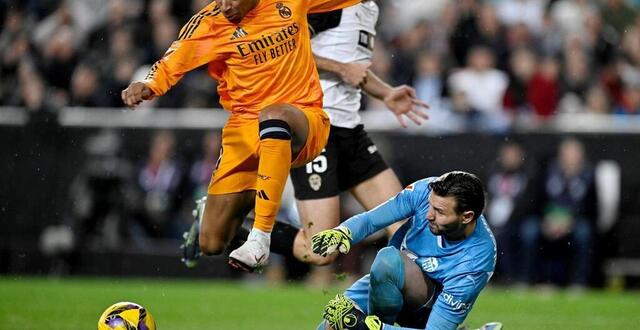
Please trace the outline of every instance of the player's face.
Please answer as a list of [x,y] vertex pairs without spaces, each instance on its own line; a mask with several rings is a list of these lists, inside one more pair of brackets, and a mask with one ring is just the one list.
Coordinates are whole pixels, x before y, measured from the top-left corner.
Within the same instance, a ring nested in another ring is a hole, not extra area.
[[444,235],[452,237],[458,237],[464,234],[464,230],[466,226],[465,219],[465,213],[459,214],[455,211],[456,205],[456,201],[454,197],[444,197],[431,193],[429,198],[430,206],[427,212],[427,219],[429,222],[429,230],[435,235]]
[[255,7],[260,0],[216,0],[220,7],[221,11],[225,18],[231,22],[236,24],[240,23],[247,13]]

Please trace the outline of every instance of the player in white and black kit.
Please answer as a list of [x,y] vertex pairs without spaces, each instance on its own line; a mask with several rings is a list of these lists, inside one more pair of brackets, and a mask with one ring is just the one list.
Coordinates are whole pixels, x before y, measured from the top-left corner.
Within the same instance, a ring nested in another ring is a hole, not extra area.
[[312,35],[312,48],[319,71],[324,96],[323,107],[330,117],[331,129],[328,143],[321,154],[305,166],[291,170],[291,175],[303,230],[299,232],[294,242],[293,254],[298,259],[314,265],[324,265],[332,262],[335,257],[322,257],[311,252],[309,242],[313,234],[337,226],[340,221],[340,210],[339,193],[349,190],[365,209],[370,210],[400,192],[402,187],[397,177],[382,158],[361,123],[359,114],[362,91],[383,101],[396,116],[402,126],[406,127],[404,115],[419,125],[427,117],[420,107],[427,108],[425,103],[416,99],[414,89],[405,85],[393,88],[384,82],[368,69],[372,59],[376,24],[379,10],[375,1],[364,1],[357,5],[333,12],[309,15],[309,22]]

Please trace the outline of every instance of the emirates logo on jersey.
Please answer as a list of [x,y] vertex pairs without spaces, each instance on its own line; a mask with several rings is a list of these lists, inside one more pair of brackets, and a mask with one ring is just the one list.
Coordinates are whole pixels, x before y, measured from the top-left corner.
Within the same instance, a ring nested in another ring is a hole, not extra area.
[[276,9],[278,10],[279,14],[283,19],[287,19],[291,17],[292,16],[292,12],[290,8],[287,7],[287,6],[280,2],[279,1],[276,5]]

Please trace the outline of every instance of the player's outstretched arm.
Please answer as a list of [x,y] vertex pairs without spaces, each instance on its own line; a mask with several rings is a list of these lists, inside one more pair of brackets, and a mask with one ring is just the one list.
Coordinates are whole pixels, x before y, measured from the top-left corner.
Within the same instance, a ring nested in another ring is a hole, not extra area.
[[396,117],[399,123],[404,127],[408,127],[404,118],[406,116],[416,124],[420,125],[424,120],[428,119],[428,115],[422,110],[430,107],[421,100],[417,99],[415,90],[411,86],[404,85],[392,87],[381,79],[370,70],[368,70],[365,82],[362,86],[363,90],[368,94],[383,101],[388,108]]
[[210,28],[219,10],[214,1],[192,18],[181,30],[178,35],[178,39],[173,42],[162,58],[153,65],[145,80],[131,83],[121,94],[122,99],[124,104],[132,108],[144,101],[164,94],[173,86],[188,72],[212,61],[218,56],[216,49],[221,40]]
[[314,54],[314,59],[319,70],[331,72],[337,75],[346,83],[355,87],[360,87],[366,83],[368,69],[372,65],[369,63],[363,63],[357,62],[347,63],[343,63]]
[[416,202],[425,197],[418,193],[416,193],[412,190],[406,189],[382,204],[371,210],[357,215],[350,218],[338,227],[318,233],[312,237],[312,251],[317,254],[325,256],[338,251],[345,253],[349,251],[351,244],[355,244],[372,234],[387,227],[392,224],[403,220],[413,215],[417,206]]

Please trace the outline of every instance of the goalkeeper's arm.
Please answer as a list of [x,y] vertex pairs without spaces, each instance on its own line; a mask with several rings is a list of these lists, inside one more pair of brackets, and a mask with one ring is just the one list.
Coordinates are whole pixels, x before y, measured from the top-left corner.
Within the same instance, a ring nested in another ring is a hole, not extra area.
[[312,237],[312,248],[313,252],[322,256],[327,256],[337,251],[344,253],[348,252],[352,243],[354,244],[359,242],[370,235],[394,223],[405,219],[412,215],[415,211],[415,205],[414,200],[419,199],[421,196],[413,196],[417,193],[412,190],[405,189],[389,200],[375,208],[367,212],[352,217],[336,228],[319,232]]
[[417,206],[417,201],[423,197],[420,192],[412,190],[406,189],[382,204],[371,210],[352,217],[339,226],[347,228],[352,232],[352,243],[358,243],[370,235],[396,222],[401,221],[413,215]]

